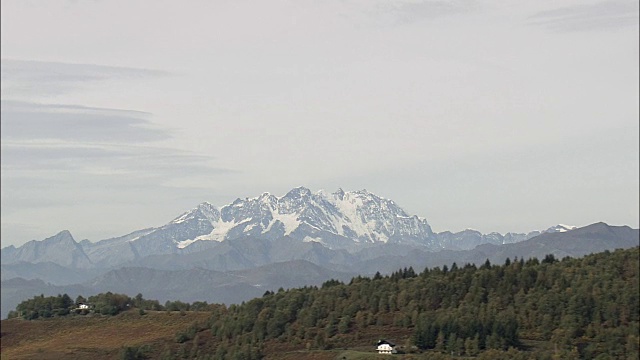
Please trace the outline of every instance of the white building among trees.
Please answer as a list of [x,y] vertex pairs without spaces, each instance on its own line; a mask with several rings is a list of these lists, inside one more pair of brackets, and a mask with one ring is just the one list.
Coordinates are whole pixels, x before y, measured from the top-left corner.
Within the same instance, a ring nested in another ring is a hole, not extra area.
[[392,343],[385,340],[379,340],[377,344],[377,350],[379,354],[393,354],[397,353],[396,349],[395,348],[395,344]]

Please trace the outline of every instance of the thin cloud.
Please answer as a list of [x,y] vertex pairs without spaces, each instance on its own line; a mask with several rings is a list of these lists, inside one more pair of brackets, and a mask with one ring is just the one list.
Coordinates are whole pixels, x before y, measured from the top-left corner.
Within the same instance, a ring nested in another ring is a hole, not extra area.
[[638,26],[639,22],[639,5],[638,1],[605,1],[589,5],[578,5],[539,12],[529,17],[529,23],[533,25],[543,26],[553,31],[564,32],[583,31],[609,29],[615,29],[630,26]]
[[95,107],[71,104],[49,104],[15,100],[2,100],[2,108],[15,110],[40,111],[54,110],[83,111],[101,111],[111,113],[123,113],[138,114],[139,116],[146,115],[151,115],[151,113],[142,111],[126,109],[107,108]]
[[57,62],[33,61],[9,59],[2,59],[0,63],[1,68],[2,92],[4,98],[19,96],[44,96],[65,94],[82,88],[84,84],[114,79],[139,79],[152,78],[171,75],[167,72],[157,70],[123,67],[119,67],[90,64],[77,64]]
[[63,105],[42,105],[23,102],[18,103],[2,101],[2,140],[55,140],[89,142],[117,142],[122,143],[160,141],[170,138],[169,132],[164,129],[153,128],[151,122],[144,118],[146,114],[139,112],[93,108],[87,107]]
[[13,171],[34,169],[38,171],[49,170],[77,170],[84,165],[116,161],[124,157],[126,153],[117,149],[107,149],[87,147],[67,147],[45,146],[36,146],[4,145],[3,143],[2,150],[3,161],[2,166],[3,170]]
[[441,17],[470,11],[478,7],[477,1],[473,0],[414,0],[400,0],[398,1],[365,2],[363,7],[364,11],[378,21],[385,23],[396,24],[401,24],[410,23],[423,20],[429,20]]
[[130,177],[140,178],[173,179],[185,176],[205,175],[210,176],[232,173],[233,170],[213,167],[211,163],[212,157],[198,155],[176,150],[142,146],[124,146],[116,144],[91,145],[41,144],[27,144],[6,143],[2,144],[2,170],[8,172],[2,175],[19,174],[31,174],[35,176],[47,176],[42,172],[72,172],[77,175],[84,174],[94,174],[120,176],[125,174]]

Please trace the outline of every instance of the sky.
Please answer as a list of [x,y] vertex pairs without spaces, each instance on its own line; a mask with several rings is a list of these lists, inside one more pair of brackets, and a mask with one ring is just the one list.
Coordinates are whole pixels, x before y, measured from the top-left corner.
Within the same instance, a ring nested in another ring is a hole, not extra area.
[[598,221],[639,228],[639,1],[391,0],[157,1],[143,0],[5,0],[1,1],[1,246],[18,245],[69,230],[76,240],[100,241],[144,228],[161,226],[204,201],[222,206],[238,198],[253,197],[267,191],[279,197],[298,185],[325,191],[365,189],[399,204],[407,212],[427,219],[434,231],[529,232],[562,223],[581,227]]

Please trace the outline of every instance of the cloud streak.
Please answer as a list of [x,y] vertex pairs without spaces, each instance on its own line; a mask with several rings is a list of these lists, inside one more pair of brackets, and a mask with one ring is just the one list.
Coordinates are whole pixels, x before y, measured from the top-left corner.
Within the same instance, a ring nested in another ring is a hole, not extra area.
[[386,1],[378,2],[374,5],[367,3],[364,9],[378,20],[398,24],[410,23],[418,21],[435,19],[441,17],[455,14],[468,12],[480,6],[475,0],[460,0],[448,1],[444,0],[426,1],[410,1],[402,0],[400,1]]
[[156,70],[98,65],[94,64],[76,64],[56,62],[34,61],[11,59],[2,59],[0,64],[1,68],[1,74],[3,98],[21,96],[48,96],[65,94],[83,88],[86,83],[92,83],[115,79],[140,80],[171,75],[167,72]]
[[72,171],[78,173],[95,173],[95,169],[106,169],[101,173],[116,175],[128,174],[132,176],[154,177],[168,179],[187,174],[203,174],[212,175],[229,173],[233,170],[211,167],[211,157],[203,156],[175,150],[143,146],[100,145],[82,146],[59,144],[37,145],[15,144],[11,143],[2,145],[3,159],[2,169],[13,172],[26,171],[40,172],[45,171]]
[[116,142],[121,143],[159,141],[168,139],[170,136],[167,130],[153,128],[151,122],[146,118],[144,113],[130,111],[103,109],[75,106],[40,105],[23,102],[16,107],[13,103],[2,101],[2,140],[55,140],[93,142]]
[[539,12],[529,17],[529,23],[533,25],[543,26],[550,30],[560,32],[588,31],[592,30],[615,29],[630,26],[638,26],[638,19],[639,5],[638,1],[603,1],[594,4],[584,5],[577,5],[549,10]]

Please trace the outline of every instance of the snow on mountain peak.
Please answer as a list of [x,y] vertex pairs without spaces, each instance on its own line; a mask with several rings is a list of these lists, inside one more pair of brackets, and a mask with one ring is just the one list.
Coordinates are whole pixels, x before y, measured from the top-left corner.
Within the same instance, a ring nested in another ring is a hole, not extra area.
[[[365,189],[346,192],[341,189],[331,194],[321,190],[315,193],[305,187],[300,186],[291,190],[283,196],[279,197],[266,193],[254,198],[239,199],[215,211],[206,206],[198,213],[210,221],[213,230],[208,234],[201,235],[194,239],[179,241],[179,247],[184,247],[196,240],[214,240],[219,241],[246,236],[274,238],[288,235],[299,239],[312,238],[324,243],[327,237],[340,242],[386,242],[393,238],[411,237],[415,241],[422,241],[432,235],[431,229],[425,220],[410,216],[392,201],[376,196]],[[172,222],[179,223],[191,218],[190,211]],[[204,214],[210,213],[211,217]]]
[[193,209],[184,213],[176,218],[169,223],[172,224],[177,224],[197,218],[203,218],[213,222],[218,220],[220,216],[220,213],[217,207],[207,202],[203,202]]
[[560,232],[564,232],[572,230],[578,228],[575,226],[560,224],[558,224],[547,229],[547,230],[544,231],[550,233]]

